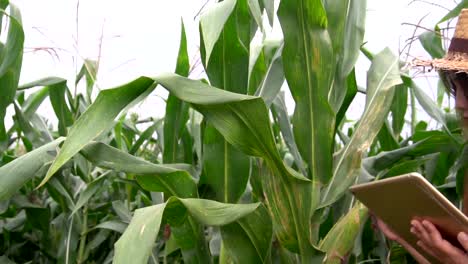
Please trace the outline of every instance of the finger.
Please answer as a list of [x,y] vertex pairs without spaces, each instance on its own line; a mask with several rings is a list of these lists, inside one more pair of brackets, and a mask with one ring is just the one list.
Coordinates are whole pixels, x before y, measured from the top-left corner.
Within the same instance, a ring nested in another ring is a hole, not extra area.
[[457,237],[458,239],[458,240],[465,250],[466,251],[468,251],[468,235],[466,233],[462,232],[460,232]]
[[429,234],[424,227],[421,222],[417,220],[415,220],[411,221],[411,223],[414,228],[414,233],[418,238],[419,239],[423,241],[428,245],[431,240]]
[[429,235],[433,242],[440,242],[442,239],[442,237],[440,233],[434,225],[430,222],[426,220],[423,220],[422,223],[423,226]]
[[431,248],[422,241],[420,239],[418,242],[417,240],[417,245],[421,248],[428,254],[438,259],[441,257],[437,255],[436,255],[433,249]]

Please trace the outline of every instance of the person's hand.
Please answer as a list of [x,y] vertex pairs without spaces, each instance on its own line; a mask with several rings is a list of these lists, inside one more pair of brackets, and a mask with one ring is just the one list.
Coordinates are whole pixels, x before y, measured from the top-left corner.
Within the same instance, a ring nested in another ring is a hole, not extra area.
[[411,223],[412,226],[410,231],[420,240],[417,243],[417,245],[429,254],[436,258],[443,263],[450,264],[457,264],[468,263],[468,256],[465,251],[468,251],[468,238],[466,234],[462,232],[458,234],[458,239],[460,243],[464,248],[464,251],[454,246],[449,242],[442,237],[440,233],[434,225],[430,222],[426,220],[421,221],[417,220],[412,220]]
[[402,245],[415,259],[418,263],[423,264],[429,264],[431,263],[412,246],[400,236],[395,232],[384,222],[379,218],[375,217],[376,222],[375,220],[376,225],[383,233],[387,238],[396,242]]

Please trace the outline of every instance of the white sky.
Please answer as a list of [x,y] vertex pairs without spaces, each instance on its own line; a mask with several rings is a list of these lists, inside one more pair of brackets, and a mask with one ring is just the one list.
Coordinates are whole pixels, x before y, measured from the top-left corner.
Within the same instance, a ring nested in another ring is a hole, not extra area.
[[[142,75],[153,76],[159,73],[174,71],[180,36],[180,19],[183,18],[186,27],[189,49],[189,55],[192,59],[198,51],[198,19],[193,19],[207,0],[135,0],[131,1],[115,0],[11,0],[21,9],[26,37],[25,46],[26,50],[20,84],[49,76],[65,77],[69,79],[69,87],[73,87],[74,77],[85,58],[96,59],[100,56],[100,66],[96,85],[101,89],[111,88],[129,81]],[[378,52],[388,45],[396,54],[407,38],[413,35],[414,27],[401,24],[405,22],[416,24],[423,16],[427,15],[420,25],[430,28],[447,12],[444,8],[418,1],[408,5],[412,0],[394,0],[390,1],[368,0],[366,36],[367,46],[372,52]],[[164,115],[164,102],[158,97],[166,95],[162,88],[153,94],[145,102],[132,110],[139,113],[143,117]],[[358,83],[365,88],[366,72],[370,64],[365,58],[360,58],[357,65]],[[353,106],[353,116],[359,117],[365,100],[358,100]],[[275,28],[267,33],[270,39],[281,37],[279,26],[276,20]],[[46,102],[40,109],[40,113],[46,116],[54,115]],[[451,8],[456,4],[451,0],[439,1],[433,0],[431,2]],[[428,56],[415,45],[410,52],[414,55]],[[434,86],[434,82],[422,80],[423,85]],[[47,53],[43,48],[55,48]],[[430,90],[429,95],[435,98],[435,93]],[[294,105],[289,97],[288,104]],[[8,117],[7,126],[12,122]],[[420,29],[417,34],[424,32]],[[77,1],[79,6],[77,13]]]

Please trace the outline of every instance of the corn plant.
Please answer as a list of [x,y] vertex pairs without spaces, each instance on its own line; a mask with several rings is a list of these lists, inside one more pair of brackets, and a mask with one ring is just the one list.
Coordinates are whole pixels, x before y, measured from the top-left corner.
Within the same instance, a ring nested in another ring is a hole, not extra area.
[[[72,93],[64,78],[48,77],[31,83],[18,85],[24,36],[19,11],[6,1],[3,10],[8,6],[8,32],[6,41],[1,47],[0,80],[6,81],[1,85],[0,112],[3,121],[8,106],[15,107],[14,124],[11,128],[0,127],[0,228],[0,261],[7,263],[25,262],[42,263],[335,263],[386,260],[405,261],[409,257],[395,245],[388,245],[380,232],[373,227],[367,210],[346,191],[352,184],[417,171],[422,172],[456,202],[461,191],[459,178],[466,164],[466,148],[452,113],[445,112],[418,87],[407,72],[400,69],[400,60],[388,48],[374,55],[363,47],[366,1],[281,0],[277,14],[285,39],[278,41],[264,40],[259,47],[252,45],[256,32],[265,33],[264,20],[271,24],[275,21],[274,0],[224,0],[215,4],[200,17],[200,57],[208,79],[196,80],[189,77],[190,66],[185,29],[182,23],[180,45],[175,72],[141,77],[118,87],[100,91],[95,99],[92,94],[99,64],[86,59],[73,84],[85,83],[86,93]],[[367,75],[365,111],[357,122],[351,124],[346,114],[358,91],[354,67],[360,53],[366,54],[372,63]],[[150,95],[156,88],[169,91],[164,118],[143,120],[129,112],[130,107]],[[413,112],[418,101],[428,114],[440,123],[440,130],[428,131],[426,123],[412,115],[410,136],[403,135],[409,98]],[[51,127],[35,110],[49,97],[59,128]],[[295,102],[294,114],[289,116],[281,88],[285,83]],[[429,46],[430,40],[440,40],[440,36],[423,34],[420,40],[430,52],[443,50],[441,46]]]

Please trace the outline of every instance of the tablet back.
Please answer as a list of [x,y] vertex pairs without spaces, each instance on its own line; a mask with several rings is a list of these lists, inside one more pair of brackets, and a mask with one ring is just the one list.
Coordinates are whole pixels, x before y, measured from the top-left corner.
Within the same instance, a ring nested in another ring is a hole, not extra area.
[[[416,244],[417,239],[410,231],[411,226],[410,221],[415,218],[422,220],[426,219],[435,224],[445,239],[449,240],[452,244],[462,248],[456,237],[459,232],[463,231],[468,233],[468,218],[460,211],[424,178],[417,172],[377,181],[353,186],[349,189],[353,194],[377,216],[383,220],[390,227],[403,238],[411,244],[414,248],[423,253]],[[432,259],[431,263],[437,263],[430,257],[424,254],[428,259]]]

